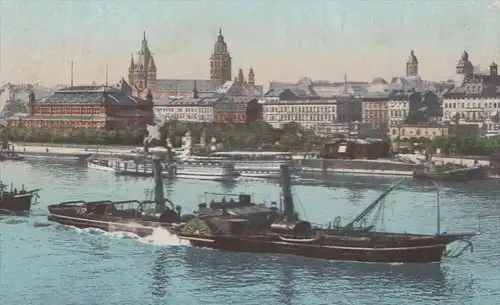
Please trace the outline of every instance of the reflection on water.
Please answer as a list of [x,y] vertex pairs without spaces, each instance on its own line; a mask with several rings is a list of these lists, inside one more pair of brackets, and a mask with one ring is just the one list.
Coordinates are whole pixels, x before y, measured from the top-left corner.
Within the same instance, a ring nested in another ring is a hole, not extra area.
[[298,293],[294,286],[294,271],[290,268],[285,267],[281,267],[279,271],[282,275],[281,280],[278,285],[279,300],[281,304],[290,305],[292,304]]
[[374,286],[398,289],[409,289],[423,291],[434,294],[440,294],[445,286],[445,278],[440,264],[377,264],[350,262],[335,262],[290,256],[237,253],[231,253],[195,248],[187,248],[182,260],[189,273],[189,278],[196,279],[201,290],[220,290],[246,287],[256,285],[267,285],[276,286],[276,297],[280,300],[280,304],[289,304],[296,303],[304,284],[311,287],[326,289],[334,289],[342,282],[348,282],[351,289],[365,287],[369,289]]
[[152,268],[151,275],[153,280],[150,286],[153,296],[161,299],[165,297],[167,293],[167,288],[170,284],[170,277],[171,275],[168,269],[169,269],[168,253],[164,249],[160,249],[154,252],[156,257]]

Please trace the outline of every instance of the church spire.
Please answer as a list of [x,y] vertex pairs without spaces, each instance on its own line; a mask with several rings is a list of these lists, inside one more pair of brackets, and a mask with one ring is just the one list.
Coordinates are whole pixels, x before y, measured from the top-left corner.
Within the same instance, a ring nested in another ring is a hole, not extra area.
[[252,67],[250,67],[248,75],[248,84],[251,85],[255,85],[255,75]]
[[132,53],[131,57],[129,71],[132,71],[134,68],[134,58]]
[[238,72],[238,78],[237,76],[238,83],[243,84],[244,82],[244,77],[242,68],[240,68]]

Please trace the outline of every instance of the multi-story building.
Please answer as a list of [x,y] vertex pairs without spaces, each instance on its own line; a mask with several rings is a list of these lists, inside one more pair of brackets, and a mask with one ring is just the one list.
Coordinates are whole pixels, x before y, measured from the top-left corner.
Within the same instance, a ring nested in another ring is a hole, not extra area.
[[404,99],[398,99],[396,100],[392,99],[388,101],[389,113],[389,125],[392,126],[402,124],[405,122],[408,116],[410,109],[410,104],[408,100]]
[[163,115],[170,119],[188,122],[197,122],[240,123],[250,123],[257,120],[261,117],[261,106],[256,98],[252,98],[244,96],[235,97],[227,96],[216,96],[212,97],[183,99],[154,100],[154,111]]
[[36,100],[34,92],[29,95],[29,115],[21,117],[10,117],[7,124],[12,127],[29,128],[100,128],[113,129],[127,127],[134,127],[153,123],[153,109],[152,94],[148,91],[146,99],[131,96],[124,92],[125,89],[107,86],[74,86],[57,91],[51,96]]
[[473,73],[473,66],[469,59],[466,51],[457,65],[457,72],[461,74],[463,80],[461,84],[447,93],[443,95],[443,120],[459,124],[476,124],[480,127],[486,129],[486,135],[499,135],[499,129],[500,91],[500,77],[498,74],[498,66],[494,63],[491,64],[489,74],[477,74]]
[[261,117],[262,105],[257,102],[259,101],[255,98],[243,97],[224,97],[214,104],[214,114],[215,122],[220,123],[233,123],[246,124],[251,123],[257,121]]
[[316,96],[301,96],[296,94],[290,89],[280,89],[276,90],[271,90],[259,101],[262,105],[263,120],[276,128],[282,128],[286,123],[295,122],[306,128],[314,129],[318,124],[323,123],[335,122],[337,115],[335,99],[322,99]]
[[419,112],[430,118],[435,118],[438,122],[442,115],[441,103],[438,96],[434,93],[430,91],[422,92],[417,92],[413,90],[407,90],[405,91],[393,91],[388,95],[389,100],[388,104],[389,110],[388,114],[389,116],[389,125],[395,125],[402,124],[406,122],[410,114],[414,114]]
[[175,99],[154,100],[154,111],[163,115],[169,119],[187,122],[213,122],[215,118],[214,113],[214,105],[219,101],[220,97],[210,97],[206,98]]
[[372,127],[376,129],[382,128],[386,128],[388,124],[389,116],[389,94],[385,92],[375,93],[377,92],[373,92],[367,94],[362,97],[362,122],[365,123],[371,124]]

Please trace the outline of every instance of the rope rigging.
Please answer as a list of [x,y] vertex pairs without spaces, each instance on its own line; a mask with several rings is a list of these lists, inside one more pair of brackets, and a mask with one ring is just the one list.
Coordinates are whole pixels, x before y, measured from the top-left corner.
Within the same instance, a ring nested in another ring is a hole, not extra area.
[[[472,242],[471,241],[462,239],[457,241],[457,247],[454,248],[456,249],[447,249],[444,254],[444,257],[451,258],[457,258],[463,255],[466,250],[470,249],[470,253],[474,253],[474,247]],[[459,245],[462,243],[466,243],[463,247],[459,249]]]

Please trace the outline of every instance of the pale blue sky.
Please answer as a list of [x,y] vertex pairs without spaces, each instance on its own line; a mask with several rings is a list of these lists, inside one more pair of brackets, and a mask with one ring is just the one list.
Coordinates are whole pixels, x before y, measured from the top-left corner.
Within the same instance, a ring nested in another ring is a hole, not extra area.
[[471,62],[485,70],[492,61],[500,62],[500,11],[492,9],[493,0],[427,0],[367,0],[363,1],[349,0],[273,0],[190,1],[90,0],[84,1],[0,0],[1,33],[0,40],[1,61],[0,82],[26,83],[33,82],[50,85],[70,82],[70,61],[74,60],[75,83],[105,82],[105,65],[108,64],[110,83],[126,76],[130,55],[138,50],[145,29],[157,65],[159,78],[209,78],[208,62],[219,27],[221,27],[233,59],[233,70],[253,66],[258,84],[272,80],[294,81],[303,76],[327,80],[342,81],[345,73],[353,80],[370,80],[378,76],[386,78],[405,74],[405,65],[410,49],[414,49],[420,63],[420,73],[424,79],[436,80],[453,77],[456,62],[465,48],[469,51]]

